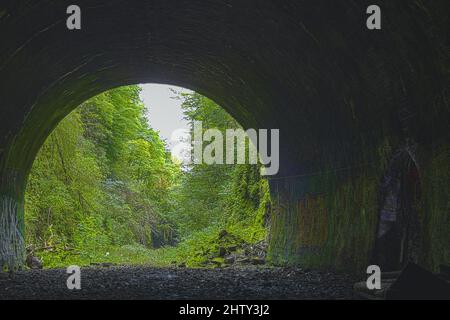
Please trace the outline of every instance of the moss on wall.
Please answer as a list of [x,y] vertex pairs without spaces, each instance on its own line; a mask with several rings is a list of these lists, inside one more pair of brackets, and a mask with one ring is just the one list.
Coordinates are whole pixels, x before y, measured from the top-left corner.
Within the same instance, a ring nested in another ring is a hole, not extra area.
[[0,196],[0,230],[3,230],[0,234],[0,271],[10,271],[19,269],[23,264],[25,260],[25,243],[23,235],[23,204],[15,199],[7,196]]
[[[367,267],[376,230],[378,199],[378,180],[375,175],[361,175],[356,178],[344,178],[341,174],[330,173],[323,175],[304,177],[275,183],[274,207],[272,220],[269,257],[274,264],[299,264],[306,267],[339,269],[350,270],[357,272]],[[279,192],[291,192],[289,198],[282,202],[278,200],[283,197]],[[300,197],[297,192],[303,188],[304,192]],[[289,205],[277,206],[277,203],[289,203]],[[284,185],[284,189],[280,191],[280,184]]]
[[[388,164],[385,160],[388,153],[380,152],[380,161],[375,165],[362,168],[358,171],[335,172],[277,180],[272,180],[271,184],[274,209],[272,213],[270,238],[269,259],[275,264],[294,264],[309,268],[329,269],[350,271],[356,273],[364,273],[372,258],[378,221],[380,183]],[[437,149],[420,169],[422,185],[422,201],[418,209],[423,243],[419,259],[420,264],[436,272],[441,264],[450,264],[450,148],[445,146]]]

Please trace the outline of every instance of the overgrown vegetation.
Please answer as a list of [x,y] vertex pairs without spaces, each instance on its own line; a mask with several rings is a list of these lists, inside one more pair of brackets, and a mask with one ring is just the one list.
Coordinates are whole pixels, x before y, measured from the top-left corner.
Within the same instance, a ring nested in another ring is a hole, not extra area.
[[[183,264],[192,267],[211,266],[208,262],[219,257],[225,241],[223,235],[228,235],[226,246],[237,249],[260,241],[266,238],[265,218],[270,207],[270,199],[267,182],[260,177],[258,166],[247,165],[225,166],[197,165],[183,169],[176,164],[156,131],[149,127],[144,106],[139,97],[140,87],[132,86],[115,89],[102,94],[86,102],[66,118],[49,137],[39,153],[30,174],[26,195],[26,238],[29,252],[42,260],[45,267],[63,267],[71,264],[86,265],[98,263],[147,264],[162,266]],[[204,129],[215,128],[223,130],[240,126],[224,110],[205,97],[193,93],[180,95],[187,120],[203,120]]]

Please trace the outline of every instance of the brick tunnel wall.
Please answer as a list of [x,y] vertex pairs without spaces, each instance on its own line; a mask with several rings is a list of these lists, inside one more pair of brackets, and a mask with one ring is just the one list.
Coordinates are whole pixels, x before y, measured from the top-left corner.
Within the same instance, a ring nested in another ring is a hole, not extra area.
[[[278,179],[272,179],[271,184],[273,203],[269,257],[274,264],[291,264],[311,268],[333,269],[364,273],[369,265],[374,263],[373,259],[380,208],[380,185],[387,168],[393,149],[387,144],[380,147],[379,161],[349,168],[331,169],[310,175]],[[450,184],[450,144],[444,143],[435,147],[431,153],[419,154],[419,171],[422,188],[418,211],[421,239],[417,262],[426,268],[437,272],[441,264],[450,264]]]
[[[449,260],[449,184],[450,50],[448,22],[450,4],[449,0],[417,1],[378,1],[383,10],[383,30],[371,32],[365,28],[367,6],[373,1],[226,0],[79,0],[84,19],[82,32],[70,32],[65,28],[66,6],[73,2],[62,0],[16,0],[0,2],[0,197],[1,218],[12,217],[6,212],[16,212],[17,220],[0,220],[23,230],[23,196],[27,175],[36,154],[45,139],[58,122],[79,104],[96,94],[119,85],[149,82],[168,83],[193,89],[215,100],[234,116],[244,127],[281,129],[281,173],[270,182],[275,208],[272,218],[270,245],[270,257],[274,263],[289,263],[361,271],[370,259],[376,233],[380,183],[394,151],[408,140],[418,144],[422,189],[421,217],[425,236],[421,257],[422,263],[433,268]],[[399,112],[407,108],[415,115],[406,126],[399,121]]]

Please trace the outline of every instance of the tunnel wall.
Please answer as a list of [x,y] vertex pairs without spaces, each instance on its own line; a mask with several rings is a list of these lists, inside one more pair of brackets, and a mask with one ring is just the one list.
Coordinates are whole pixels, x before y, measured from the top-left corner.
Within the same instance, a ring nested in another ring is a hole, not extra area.
[[[22,183],[26,180],[24,174],[12,169],[2,168],[1,160],[0,162],[0,195],[0,272],[3,270],[16,270],[22,267],[22,264],[25,260],[26,255],[24,233],[25,228],[24,221],[24,195],[25,189]],[[0,148],[0,155],[2,150]]]
[[[90,97],[117,86],[148,82],[172,84],[195,90],[219,103],[246,128],[281,129],[280,174],[270,182],[275,205],[270,242],[270,257],[276,263],[296,263],[326,267],[358,269],[369,260],[376,224],[379,185],[393,152],[409,141],[418,145],[424,191],[422,208],[428,237],[424,246],[423,261],[434,268],[448,257],[449,168],[448,147],[450,140],[450,31],[448,27],[449,0],[418,1],[400,0],[379,0],[383,15],[383,30],[369,31],[366,27],[366,9],[373,1],[331,0],[77,0],[83,11],[83,29],[78,32],[68,31],[65,25],[66,9],[72,2],[68,0],[6,0],[0,2],[0,174],[0,241],[9,252],[0,252],[0,263],[22,263],[23,254],[15,249],[22,247],[20,239],[11,241],[11,236],[23,233],[23,197],[27,176],[36,154],[48,135],[69,112]],[[405,108],[412,115],[402,121]],[[3,232],[13,225],[15,232]]]
[[273,182],[274,196],[273,194],[274,207],[271,230],[269,258],[275,264],[289,264],[300,265],[304,267],[324,268],[359,271],[367,264],[376,230],[376,213],[377,181],[374,175],[344,178],[332,173],[311,177],[295,178]]
[[424,220],[424,239],[423,248],[421,256],[421,263],[425,266],[436,271],[441,264],[450,265],[450,251],[449,247],[450,241],[450,153],[450,144],[443,144],[435,149],[429,157],[424,165],[422,170],[423,182],[423,200],[421,210],[421,216]]
[[[393,149],[388,143],[380,146],[377,162],[349,168],[331,169],[311,175],[271,180],[271,188],[273,200],[272,222],[271,226],[269,258],[274,264],[285,265],[299,265],[305,267],[351,271],[359,274],[364,273],[368,266],[374,263],[373,257],[380,209],[380,185],[392,155]],[[450,251],[448,247],[450,240],[450,184],[450,144],[444,143],[437,146],[429,153],[419,148],[417,154],[422,192],[418,210],[421,239],[417,262],[426,268],[435,271],[439,270],[440,265],[450,263]]]

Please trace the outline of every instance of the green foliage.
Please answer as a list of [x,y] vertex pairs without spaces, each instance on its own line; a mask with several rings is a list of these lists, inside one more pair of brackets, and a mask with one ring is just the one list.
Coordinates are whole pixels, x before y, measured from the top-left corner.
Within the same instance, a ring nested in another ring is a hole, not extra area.
[[[216,258],[218,248],[226,244],[219,234],[225,230],[232,236],[228,237],[226,245],[258,242],[266,237],[265,218],[270,208],[270,199],[267,182],[259,176],[259,166],[253,165],[195,165],[183,171],[173,162],[165,144],[156,132],[148,126],[145,108],[139,98],[139,87],[132,86],[115,89],[99,95],[86,102],[61,122],[45,143],[36,159],[30,175],[26,196],[26,238],[35,254],[42,258],[45,267],[63,267],[70,264],[85,265],[102,262],[113,263],[144,263],[159,266],[182,263],[192,267],[206,266],[208,259]],[[182,94],[185,117],[192,122],[196,120],[203,121],[204,129],[217,128],[223,131],[229,128],[238,128],[236,121],[212,101],[197,94]]]
[[140,245],[151,248],[173,242],[175,234],[163,214],[168,210],[168,193],[179,172],[179,168],[170,160],[170,155],[157,133],[148,126],[143,105],[139,98],[139,87],[134,86],[116,89],[102,94],[88,101],[62,121],[49,137],[36,158],[29,179],[26,196],[26,240],[43,259],[45,265],[50,267],[71,261],[87,264],[105,259],[106,253],[117,247],[129,245]]
[[[255,243],[266,238],[266,219],[270,209],[270,195],[267,181],[261,178],[259,165],[202,165],[191,166],[184,174],[179,185],[174,189],[173,198],[176,204],[172,216],[177,221],[178,229],[183,241],[180,245],[182,249],[182,259],[188,266],[195,267],[204,265],[207,260],[212,258],[220,245],[219,233],[225,231],[234,236],[230,238],[235,240],[235,245]],[[214,128],[219,129],[225,135],[225,130],[240,128],[239,124],[221,108],[209,99],[195,93],[182,95],[184,112],[187,119],[191,121],[193,131],[193,121],[203,121],[203,130]]]

